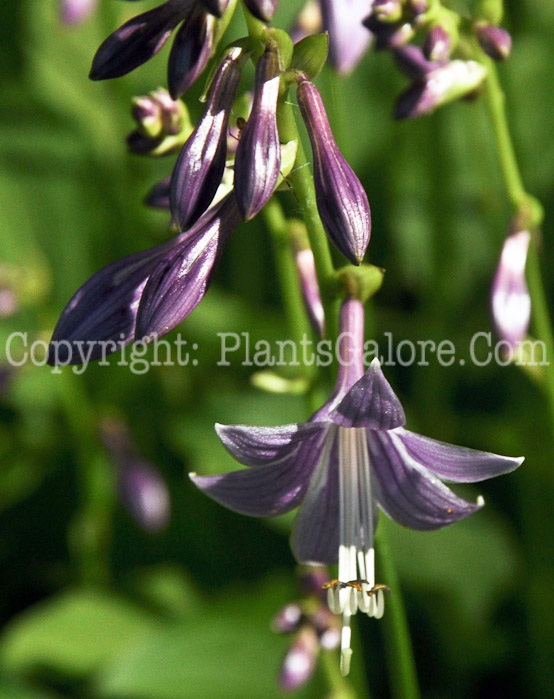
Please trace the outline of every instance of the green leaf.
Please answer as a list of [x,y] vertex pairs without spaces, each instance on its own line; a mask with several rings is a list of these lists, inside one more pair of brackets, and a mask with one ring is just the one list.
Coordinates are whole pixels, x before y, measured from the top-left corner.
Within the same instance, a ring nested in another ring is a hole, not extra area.
[[322,33],[309,36],[295,44],[290,68],[302,71],[307,74],[309,78],[313,80],[320,73],[324,66],[327,59],[328,49],[328,33]]

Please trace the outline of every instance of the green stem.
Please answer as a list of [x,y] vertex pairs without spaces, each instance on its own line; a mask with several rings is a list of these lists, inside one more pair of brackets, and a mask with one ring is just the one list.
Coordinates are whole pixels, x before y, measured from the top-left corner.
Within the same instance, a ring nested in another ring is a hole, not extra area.
[[[329,699],[356,699],[356,693],[353,688],[351,683],[341,675],[338,661],[336,651],[330,650],[322,650],[321,655],[321,663],[326,679],[328,685],[332,692],[328,695]],[[366,699],[370,699],[366,693]]]
[[291,104],[287,100],[280,101],[278,113],[278,124],[280,137],[283,142],[296,141],[298,145],[296,159],[293,169],[287,178],[303,211],[303,215],[314,256],[322,300],[325,309],[327,326],[331,337],[336,334],[336,325],[338,314],[335,280],[335,273],[328,242],[326,234],[317,209],[315,191],[312,173],[302,144]]
[[384,619],[382,623],[386,646],[386,658],[391,686],[392,696],[396,699],[418,699],[420,695],[411,639],[397,573],[392,556],[389,549],[386,533],[381,525],[378,530],[376,538],[376,549],[379,559],[379,568],[383,574],[383,578],[392,591],[391,597],[387,601],[387,607]]

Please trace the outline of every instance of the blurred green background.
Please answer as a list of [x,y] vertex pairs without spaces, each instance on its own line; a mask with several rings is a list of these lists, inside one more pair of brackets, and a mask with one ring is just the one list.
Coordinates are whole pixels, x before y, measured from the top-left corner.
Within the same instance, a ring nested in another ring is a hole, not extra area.
[[[290,640],[269,630],[271,618],[281,605],[298,597],[294,566],[286,537],[292,518],[266,522],[235,515],[212,503],[189,483],[186,472],[215,473],[236,467],[218,442],[213,423],[284,424],[310,415],[303,396],[266,394],[251,385],[252,367],[218,367],[219,332],[251,332],[253,340],[287,338],[270,241],[260,216],[233,234],[206,299],[176,332],[198,346],[198,367],[153,367],[142,376],[123,366],[90,366],[82,376],[29,364],[9,369],[4,348],[11,332],[27,333],[28,341],[47,340],[69,296],[98,268],[123,255],[158,244],[169,236],[168,214],[147,210],[141,202],[150,187],[171,171],[173,158],[153,160],[127,154],[124,137],[132,128],[130,98],[164,84],[168,49],[126,78],[94,84],[86,78],[96,48],[124,19],[155,4],[101,0],[98,12],[77,29],[60,25],[55,0],[24,0],[0,4],[0,285],[14,289],[19,309],[0,321],[0,697],[21,699],[68,696],[107,699],[249,698],[278,696],[276,672]],[[517,473],[457,492],[484,495],[488,506],[474,517],[439,533],[414,533],[380,518],[389,535],[405,598],[424,697],[552,697],[553,615],[552,417],[540,388],[515,367],[441,366],[431,359],[430,366],[389,367],[386,374],[406,407],[409,428],[448,442],[527,458]],[[490,126],[482,100],[451,105],[432,116],[405,124],[391,120],[394,98],[405,84],[388,54],[369,53],[351,77],[341,82],[329,71],[318,78],[339,143],[369,192],[374,221],[369,261],[387,269],[385,283],[368,314],[368,335],[382,343],[388,331],[395,340],[451,339],[465,358],[474,333],[490,330],[489,289],[510,213],[499,175]],[[500,68],[518,155],[528,188],[547,208],[542,261],[548,296],[552,300],[554,173],[554,4],[543,0],[509,0],[505,23],[515,38],[512,58]],[[148,533],[139,528],[115,496],[114,466],[98,437],[98,423],[108,415],[124,419],[143,458],[156,465],[171,490],[171,520],[162,533]],[[374,697],[389,697],[381,624],[363,618],[353,666],[355,686],[368,680]],[[301,2],[283,1],[274,25],[287,27]],[[320,670],[298,697],[324,697],[325,683]],[[192,113],[198,116],[201,80],[186,99]],[[298,214],[293,196],[279,195],[289,215]],[[242,18],[231,27],[233,37],[244,33]]]

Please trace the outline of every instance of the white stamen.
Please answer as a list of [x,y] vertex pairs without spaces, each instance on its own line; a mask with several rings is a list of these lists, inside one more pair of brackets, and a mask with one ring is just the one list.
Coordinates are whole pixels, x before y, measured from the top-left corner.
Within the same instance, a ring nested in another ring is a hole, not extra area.
[[481,507],[485,505],[485,501],[483,496],[481,495],[480,494],[477,498],[476,504]]
[[343,623],[341,635],[341,652],[340,667],[341,673],[344,677],[349,674],[352,651],[350,647],[351,643],[351,638],[350,615],[346,613],[343,616]]

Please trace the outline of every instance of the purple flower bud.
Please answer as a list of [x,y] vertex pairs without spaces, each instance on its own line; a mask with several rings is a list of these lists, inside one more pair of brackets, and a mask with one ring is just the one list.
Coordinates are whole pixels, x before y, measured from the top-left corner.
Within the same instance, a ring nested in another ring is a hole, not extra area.
[[322,586],[330,581],[330,577],[328,569],[324,567],[314,567],[310,566],[303,569],[299,582],[302,593],[307,596],[313,596],[320,597],[324,602],[327,598],[327,593]]
[[281,666],[278,679],[279,687],[284,691],[292,691],[297,689],[304,685],[310,679],[314,672],[316,660],[319,650],[318,640],[314,630],[310,627],[304,627],[288,650]]
[[230,234],[241,220],[234,194],[232,192],[204,215],[193,228],[183,234],[179,244],[174,246],[172,250],[159,261],[157,267],[152,271],[142,292],[136,320],[136,338],[147,340],[165,335],[175,327],[189,314],[193,311],[203,298],[211,281],[214,267]]
[[69,25],[75,25],[80,23],[86,19],[93,11],[97,4],[98,0],[60,0],[59,10],[62,22]]
[[315,190],[318,210],[325,229],[332,242],[353,264],[359,264],[363,258],[371,236],[371,215],[367,196],[359,180],[341,153],[334,139],[320,94],[314,84],[307,80],[303,80],[298,84],[297,93],[298,102],[312,146]]
[[137,453],[124,424],[113,420],[106,420],[100,428],[100,435],[104,444],[116,466],[118,490],[121,501],[138,524],[147,531],[158,532],[167,525],[170,514],[170,499],[167,485],[155,467],[141,459]]
[[451,36],[442,25],[438,24],[431,28],[426,37],[423,47],[424,54],[430,61],[443,61],[449,58],[452,48],[452,40]]
[[249,118],[242,132],[237,148],[235,160],[235,189],[238,205],[242,215],[247,220],[253,218],[263,207],[273,194],[279,176],[281,160],[279,137],[277,126],[277,104],[280,80],[279,61],[277,51],[270,48],[259,58],[256,68],[253,102]]
[[529,231],[519,231],[508,236],[504,243],[498,267],[494,279],[492,290],[492,311],[495,328],[497,335],[512,346],[521,341],[526,337],[529,325],[531,310],[531,301],[525,278],[525,269],[528,250],[531,237]]
[[416,80],[424,78],[428,74],[437,68],[437,64],[431,61],[427,60],[421,48],[411,44],[394,49],[394,57],[400,69],[409,77]]
[[204,70],[213,52],[215,19],[213,15],[207,13],[197,5],[193,5],[184,21],[175,36],[168,61],[168,85],[171,96],[175,99],[185,93]]
[[475,32],[480,45],[484,52],[495,61],[502,61],[507,59],[510,54],[512,46],[512,41],[511,36],[508,31],[501,27],[482,23],[475,25]]
[[232,193],[211,209],[188,231],[159,246],[126,257],[111,264],[97,272],[76,292],[63,311],[54,331],[48,354],[49,365],[86,363],[117,351],[134,340],[153,333],[164,334],[170,330],[195,308],[202,299],[211,280],[212,269],[219,256],[222,246],[241,219]]
[[413,16],[417,16],[423,14],[428,11],[429,7],[429,0],[408,0],[407,5],[409,10]]
[[122,76],[130,72],[147,61],[161,49],[169,37],[174,28],[187,14],[190,1],[178,2],[174,0],[169,1],[129,20],[108,37],[101,45],[95,54],[89,76],[93,80],[100,80]]
[[219,67],[213,81],[203,116],[182,149],[172,173],[170,187],[170,200],[173,219],[180,229],[185,229],[194,223],[210,204],[221,181],[225,166],[228,122],[240,79],[241,71],[240,59],[243,51],[235,47],[230,50]]
[[329,610],[328,606],[321,606],[310,616],[310,621],[317,633],[320,646],[327,650],[332,650],[336,648],[340,645],[341,635],[341,630],[339,618]]
[[402,3],[398,0],[374,0],[372,10],[379,20],[385,22],[396,22],[402,17]]
[[376,15],[372,14],[362,23],[375,36],[375,50],[386,50],[402,46],[408,42],[413,37],[415,32],[410,22],[400,23],[381,22]]
[[252,15],[261,21],[267,23],[271,21],[278,7],[279,0],[244,0],[244,3]]
[[296,603],[289,603],[280,609],[274,617],[271,623],[272,629],[277,633],[291,633],[297,630],[303,615],[301,607]]
[[169,192],[170,178],[168,177],[162,180],[152,187],[143,202],[148,206],[159,209],[170,209]]
[[200,1],[208,11],[211,14],[216,17],[221,18],[226,10],[229,4],[229,0],[200,0]]
[[155,138],[179,133],[182,127],[182,111],[178,103],[174,101],[166,90],[159,88],[148,95],[134,98],[132,102],[132,115],[136,122],[140,133],[149,138]]
[[454,60],[437,67],[423,78],[413,83],[399,98],[396,105],[395,118],[414,118],[426,114],[447,103],[468,95],[472,92],[483,82],[487,72],[483,65],[474,61]]
[[329,60],[334,69],[339,73],[345,75],[351,72],[362,58],[369,46],[371,39],[371,35],[362,23],[367,17],[370,11],[370,3],[366,0],[320,0],[323,25],[323,29],[329,32]]
[[289,32],[289,34],[294,44],[297,43],[308,36],[322,31],[322,20],[320,6],[315,0],[308,0],[304,6],[296,16],[293,24]]
[[310,247],[302,246],[298,244],[295,238],[293,238],[294,254],[297,269],[303,298],[307,313],[313,328],[320,337],[323,337],[325,332],[325,316],[321,298],[314,257],[313,253]]

